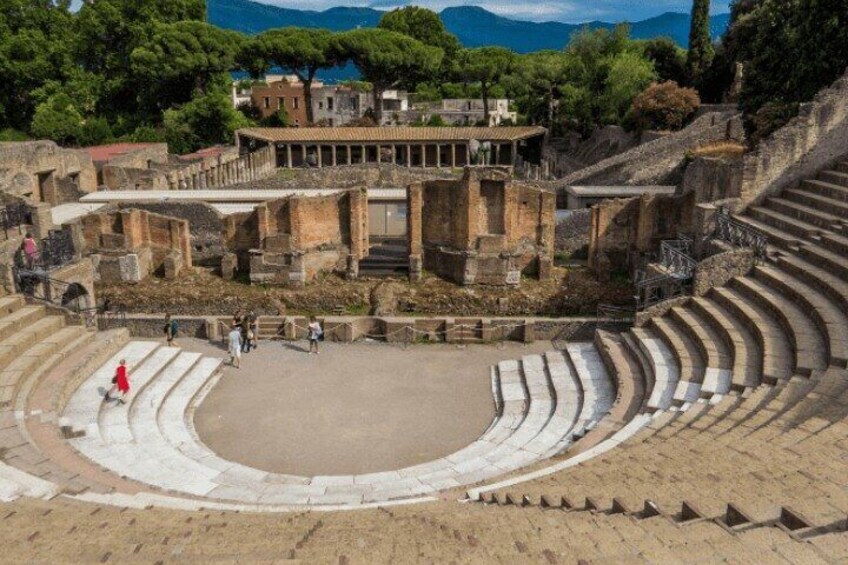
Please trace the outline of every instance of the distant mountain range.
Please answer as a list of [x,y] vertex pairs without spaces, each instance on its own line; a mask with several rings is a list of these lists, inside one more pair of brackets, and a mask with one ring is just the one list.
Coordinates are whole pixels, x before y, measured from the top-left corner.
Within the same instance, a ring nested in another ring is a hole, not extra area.
[[[519,53],[527,53],[547,49],[562,49],[569,41],[573,33],[586,26],[593,28],[612,28],[616,24],[596,21],[583,24],[569,24],[557,22],[534,22],[514,20],[499,16],[482,8],[470,6],[443,9],[440,15],[448,30],[457,36],[465,47],[496,45],[507,47]],[[287,9],[248,0],[207,0],[209,22],[221,27],[254,35],[268,29],[288,26],[322,28],[338,31],[377,26],[384,12],[368,8],[355,8],[339,7],[321,11]],[[631,36],[636,39],[648,39],[661,36],[671,37],[678,45],[687,46],[691,17],[687,14],[669,12],[659,16],[631,24],[632,28]],[[321,78],[331,81],[357,77],[357,70],[349,65],[322,73]],[[711,17],[712,36],[717,39],[725,32],[729,23],[729,13]]]
[[[557,22],[534,22],[513,20],[499,16],[480,7],[462,6],[443,10],[440,15],[448,30],[455,34],[465,47],[498,45],[510,48],[519,53],[526,53],[546,49],[562,49],[568,42],[572,34],[585,26],[596,28],[611,28],[615,24],[604,22],[588,22],[584,24],[569,24]],[[247,0],[207,0],[209,21],[217,26],[252,34],[271,28],[291,26],[324,28],[337,31],[376,26],[384,12],[368,8],[355,8],[339,7],[320,12],[316,11],[287,9]],[[669,36],[682,46],[687,46],[690,23],[689,14],[668,12],[659,16],[631,24],[633,38],[646,39],[662,36]],[[729,22],[729,13],[713,16],[711,23],[713,36],[718,39],[725,31]]]

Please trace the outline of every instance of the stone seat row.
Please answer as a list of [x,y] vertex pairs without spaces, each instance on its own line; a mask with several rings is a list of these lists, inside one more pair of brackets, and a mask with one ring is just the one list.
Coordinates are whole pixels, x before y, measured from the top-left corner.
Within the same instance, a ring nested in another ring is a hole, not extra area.
[[[487,432],[471,445],[442,459],[396,471],[352,476],[299,477],[264,472],[221,459],[201,443],[192,427],[190,413],[214,383],[219,362],[173,348],[162,348],[151,342],[132,342],[82,384],[70,400],[60,422],[80,436],[71,440],[72,445],[89,460],[124,477],[182,496],[252,505],[348,505],[424,496],[461,485],[485,480],[533,463],[562,451],[599,423],[615,399],[614,386],[593,344],[570,344],[565,352],[551,351],[546,354],[526,356],[519,361],[506,361],[493,368],[493,388],[498,414]],[[119,358],[127,359],[136,392],[126,408],[102,402],[102,392]]]

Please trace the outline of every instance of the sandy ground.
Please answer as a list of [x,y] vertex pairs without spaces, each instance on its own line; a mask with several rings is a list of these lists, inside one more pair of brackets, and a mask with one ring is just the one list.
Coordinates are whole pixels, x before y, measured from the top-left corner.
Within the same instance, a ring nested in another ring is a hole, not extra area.
[[[421,345],[407,348],[379,343],[345,344],[323,343],[320,356],[305,354],[306,343],[262,342],[259,349],[243,356],[240,370],[226,366],[224,375],[195,413],[195,425],[202,440],[222,457],[267,471],[299,475],[354,474],[391,470],[428,461],[451,454],[477,439],[489,426],[494,416],[489,367],[500,361],[551,349],[551,343],[488,345],[483,346]],[[199,340],[182,340],[181,347],[218,356],[225,356],[223,349]]]

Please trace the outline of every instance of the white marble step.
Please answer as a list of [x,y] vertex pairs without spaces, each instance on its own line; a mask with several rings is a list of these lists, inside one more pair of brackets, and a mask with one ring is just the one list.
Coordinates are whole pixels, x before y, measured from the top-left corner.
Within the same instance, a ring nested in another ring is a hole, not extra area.
[[99,435],[98,418],[104,395],[112,386],[111,381],[121,359],[126,359],[128,371],[132,372],[142,362],[160,346],[154,342],[146,342],[136,341],[129,343],[86,380],[80,386],[71,397],[60,420],[60,425],[72,426],[75,431],[84,431],[88,434]]
[[575,434],[580,435],[593,428],[609,411],[615,400],[615,392],[613,384],[599,353],[593,343],[569,343],[566,349],[580,381],[583,392],[583,402],[575,428]]
[[555,410],[548,427],[555,435],[559,435],[559,440],[542,456],[547,457],[554,456],[572,444],[571,434],[582,407],[583,397],[582,388],[576,375],[571,366],[561,351],[550,351],[545,354],[548,371],[556,393],[557,399]]
[[55,497],[60,491],[59,486],[53,483],[27,473],[19,469],[0,462],[0,501],[9,502],[21,497],[22,496],[37,498],[49,499]]
[[704,381],[701,387],[701,392],[710,395],[726,395],[730,390],[732,382],[732,371],[727,369],[723,369],[711,367],[707,367],[705,371]]
[[646,328],[636,328],[630,331],[632,336],[650,362],[653,369],[655,379],[654,386],[648,401],[648,408],[660,410],[667,410],[674,399],[680,377],[680,369],[673,354],[663,340],[659,338]]
[[100,436],[106,443],[129,442],[133,440],[129,423],[131,414],[134,410],[137,401],[144,393],[145,389],[178,355],[181,350],[171,347],[160,347],[141,364],[133,370],[129,370],[130,392],[127,404],[112,402],[105,404],[101,410],[99,420]]

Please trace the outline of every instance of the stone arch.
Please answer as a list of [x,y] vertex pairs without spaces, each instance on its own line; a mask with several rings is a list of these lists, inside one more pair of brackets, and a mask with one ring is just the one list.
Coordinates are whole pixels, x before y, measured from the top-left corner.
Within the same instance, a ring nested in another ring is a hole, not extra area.
[[87,289],[82,284],[76,283],[70,284],[61,297],[61,306],[74,310],[85,310],[91,308],[91,297]]

